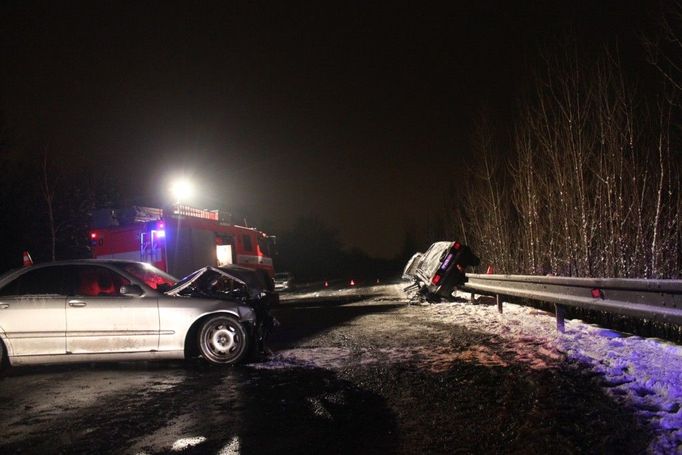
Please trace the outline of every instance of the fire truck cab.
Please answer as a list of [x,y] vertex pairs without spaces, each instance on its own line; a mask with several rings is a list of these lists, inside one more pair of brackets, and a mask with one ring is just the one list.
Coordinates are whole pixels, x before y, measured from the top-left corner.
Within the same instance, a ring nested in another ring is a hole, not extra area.
[[182,277],[204,266],[220,266],[235,264],[261,271],[272,279],[274,272],[272,256],[275,238],[253,228],[235,225],[221,218],[219,211],[203,210],[185,206],[176,206],[169,209],[138,207],[121,210],[100,210],[94,214],[90,236],[91,249],[93,258],[129,259],[147,262],[177,277]]

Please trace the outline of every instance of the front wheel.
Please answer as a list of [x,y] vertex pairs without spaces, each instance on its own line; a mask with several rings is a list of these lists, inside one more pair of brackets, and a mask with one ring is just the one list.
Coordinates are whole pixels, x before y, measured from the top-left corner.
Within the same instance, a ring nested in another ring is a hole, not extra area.
[[7,356],[7,352],[4,346],[4,344],[2,340],[0,340],[0,371],[4,369],[5,367],[9,365],[9,362]]
[[201,327],[198,334],[198,343],[199,351],[205,360],[212,364],[219,365],[229,365],[237,363],[242,360],[248,351],[249,340],[245,328],[235,319],[228,316],[214,316],[205,321]]

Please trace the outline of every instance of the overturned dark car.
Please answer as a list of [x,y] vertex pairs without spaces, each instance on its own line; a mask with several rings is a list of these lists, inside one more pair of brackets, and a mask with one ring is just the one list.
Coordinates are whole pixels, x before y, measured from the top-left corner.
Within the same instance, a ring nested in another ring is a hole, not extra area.
[[416,253],[408,262],[403,273],[403,279],[413,281],[413,286],[419,289],[421,293],[428,297],[439,297],[450,298],[457,286],[463,285],[466,281],[465,271],[466,267],[480,265],[480,260],[468,247],[456,241],[441,241],[433,243],[425,253]]

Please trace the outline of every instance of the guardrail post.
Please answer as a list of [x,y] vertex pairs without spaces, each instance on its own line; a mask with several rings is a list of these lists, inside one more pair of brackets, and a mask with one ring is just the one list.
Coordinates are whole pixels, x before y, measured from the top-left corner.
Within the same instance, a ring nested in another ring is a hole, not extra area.
[[564,333],[565,331],[565,317],[566,307],[563,305],[555,304],[555,311],[556,315],[557,329],[560,333]]
[[498,311],[501,315],[503,313],[503,309],[501,296],[498,294],[496,294],[496,300]]

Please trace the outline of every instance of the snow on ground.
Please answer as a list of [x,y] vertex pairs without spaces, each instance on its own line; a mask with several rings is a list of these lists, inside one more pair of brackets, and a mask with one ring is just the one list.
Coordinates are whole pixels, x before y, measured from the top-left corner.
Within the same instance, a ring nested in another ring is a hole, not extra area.
[[[403,348],[364,349],[359,352],[341,348],[296,349],[281,351],[270,361],[256,366],[262,368],[311,367],[338,369],[353,363],[357,365],[389,360],[393,362],[415,361],[423,368],[437,373],[446,370],[452,362],[470,361],[486,365],[506,366],[511,361],[525,364],[531,368],[544,368],[564,362],[574,362],[601,375],[604,379],[606,391],[616,400],[635,409],[652,426],[656,436],[650,447],[652,453],[675,453],[682,448],[682,346],[656,338],[643,338],[610,330],[578,320],[566,320],[564,334],[557,332],[554,315],[540,310],[504,302],[504,313],[499,315],[496,305],[457,302],[436,304],[414,309],[423,317],[426,313],[435,322],[464,326],[502,340],[499,346],[472,346],[466,351],[453,352],[446,347],[407,346]],[[360,295],[389,297],[399,301],[410,302],[398,285],[338,290],[296,295],[296,298],[306,298]],[[470,294],[462,294],[457,297],[468,298]]]
[[485,330],[515,342],[521,358],[531,359],[538,348],[548,354],[553,351],[564,354],[567,361],[579,362],[583,367],[601,374],[604,378],[606,390],[615,400],[632,407],[651,424],[657,436],[650,448],[653,453],[675,453],[682,442],[682,346],[659,339],[633,336],[585,323],[579,320],[567,320],[564,334],[557,332],[554,316],[536,309],[508,303],[504,303],[504,314],[499,314],[495,305],[453,304],[432,305],[427,310],[441,320],[456,324],[470,325],[478,330]]
[[403,285],[376,285],[374,286],[351,287],[339,288],[329,288],[325,289],[308,291],[288,292],[280,294],[280,300],[284,302],[291,300],[306,300],[320,298],[327,298],[365,296],[377,296],[389,293],[397,298],[407,298],[400,287]]

